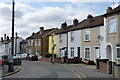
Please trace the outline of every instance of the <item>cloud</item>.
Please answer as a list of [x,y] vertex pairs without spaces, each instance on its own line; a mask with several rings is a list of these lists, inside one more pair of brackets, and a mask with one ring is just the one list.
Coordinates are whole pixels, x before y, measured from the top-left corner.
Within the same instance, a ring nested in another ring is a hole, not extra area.
[[[17,31],[19,35],[25,38],[30,35],[31,35],[32,32],[37,32],[41,26],[45,27],[46,29],[49,28],[54,27],[58,27],[62,24],[61,23],[66,21],[68,24],[72,24],[72,20],[75,18],[79,19],[80,21],[84,19],[85,19],[88,14],[89,13],[93,13],[91,14],[96,15],[97,13],[85,5],[84,5],[84,9],[83,6],[82,6],[81,7],[79,3],[78,6],[74,7],[73,5],[69,4],[68,4],[63,7],[55,6],[56,7],[47,6],[47,5],[42,7],[41,9],[34,8],[34,7],[24,3],[16,3],[15,6],[16,4],[15,11],[16,9],[15,27],[15,31]],[[9,34],[11,37],[11,32],[10,34],[11,28],[11,13],[4,13],[6,12],[10,12],[11,10],[11,5],[3,3],[0,3],[1,4],[0,6],[0,10],[1,8],[4,14],[0,16],[0,22],[3,22],[1,23],[0,24],[0,31],[1,29],[0,34],[4,35],[2,34],[6,33]],[[84,4],[81,4],[81,6],[82,5]],[[1,6],[2,4],[2,8]],[[9,32],[6,32],[7,31]]]

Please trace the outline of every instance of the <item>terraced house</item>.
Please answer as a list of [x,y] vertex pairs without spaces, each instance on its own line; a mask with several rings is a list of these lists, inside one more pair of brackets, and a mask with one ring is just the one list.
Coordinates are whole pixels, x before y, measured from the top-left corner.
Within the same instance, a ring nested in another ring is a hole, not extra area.
[[106,58],[110,60],[108,61],[117,62],[119,65],[120,63],[120,4],[119,6],[113,9],[111,7],[107,7],[109,8],[106,10],[106,14],[104,14],[105,20],[106,34],[106,46],[105,44],[106,48]]
[[100,41],[98,37],[100,36],[100,28],[104,28],[104,23],[103,18],[102,16],[98,16],[94,17],[92,15],[88,15],[87,18],[88,19],[85,19],[82,21],[78,23],[78,20],[76,20],[76,24],[74,23],[73,22],[73,27],[71,27],[68,31],[68,58],[80,58],[78,59],[82,58],[82,61],[87,62],[91,60],[92,61],[96,62],[97,57],[98,58],[102,58],[100,56],[100,49],[99,51],[100,45]]
[[27,42],[27,53],[31,54],[35,55],[34,54],[38,55],[42,55],[48,53],[49,37],[49,35],[55,30],[57,30],[55,28],[49,29],[44,30],[44,27],[40,27],[40,30],[36,33],[33,32],[32,35],[26,38]]

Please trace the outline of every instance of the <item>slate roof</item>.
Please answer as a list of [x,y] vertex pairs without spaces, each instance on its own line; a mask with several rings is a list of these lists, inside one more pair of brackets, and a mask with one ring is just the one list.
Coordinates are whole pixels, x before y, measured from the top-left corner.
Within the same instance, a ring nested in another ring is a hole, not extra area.
[[113,14],[120,13],[120,4],[119,6],[111,10],[105,14],[104,13],[104,17],[108,16]]
[[48,29],[44,30],[44,31],[41,35],[39,30],[37,33],[34,33],[30,36],[25,39],[38,39],[42,38],[42,37],[47,35],[47,34],[57,28],[51,28],[53,29]]

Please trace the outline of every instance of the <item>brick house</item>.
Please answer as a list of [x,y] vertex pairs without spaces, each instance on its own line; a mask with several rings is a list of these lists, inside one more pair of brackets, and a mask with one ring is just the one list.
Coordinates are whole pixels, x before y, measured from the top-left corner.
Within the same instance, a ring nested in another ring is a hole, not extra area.
[[55,29],[56,31],[56,28],[48,29],[44,30],[44,27],[40,27],[40,31],[39,31],[36,33],[33,32],[32,35],[26,38],[27,44],[27,53],[29,54],[33,54],[34,56],[34,54],[38,55],[42,55],[46,53],[48,53],[48,48],[49,40],[49,36]]

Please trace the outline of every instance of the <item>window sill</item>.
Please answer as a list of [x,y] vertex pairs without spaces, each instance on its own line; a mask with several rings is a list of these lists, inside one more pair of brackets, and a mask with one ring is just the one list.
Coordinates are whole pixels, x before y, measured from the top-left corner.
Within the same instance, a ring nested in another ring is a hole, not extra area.
[[112,33],[107,33],[110,34],[116,34],[118,32],[110,32]]
[[117,61],[120,61],[120,58],[116,58]]
[[90,40],[84,40],[84,42],[90,42]]

